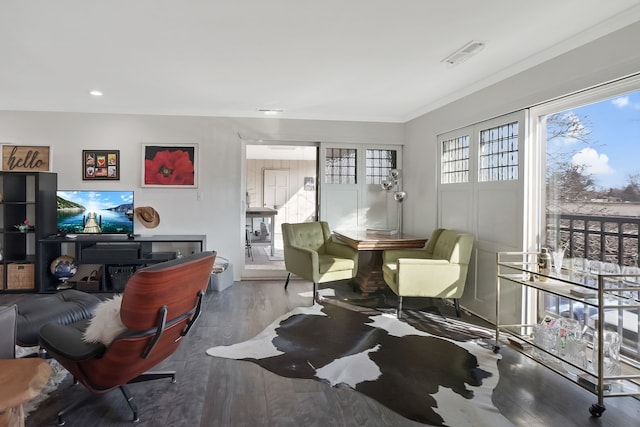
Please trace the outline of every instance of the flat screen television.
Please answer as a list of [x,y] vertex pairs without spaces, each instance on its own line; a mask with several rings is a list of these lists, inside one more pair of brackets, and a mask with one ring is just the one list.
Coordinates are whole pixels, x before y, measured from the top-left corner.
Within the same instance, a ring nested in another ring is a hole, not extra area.
[[70,234],[133,234],[134,198],[134,191],[117,191],[57,190],[57,229],[59,233]]

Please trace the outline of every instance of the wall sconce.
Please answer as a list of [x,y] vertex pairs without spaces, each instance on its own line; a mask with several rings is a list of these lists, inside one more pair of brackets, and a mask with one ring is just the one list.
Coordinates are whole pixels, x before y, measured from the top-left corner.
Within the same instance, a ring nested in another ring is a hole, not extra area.
[[396,169],[390,169],[386,178],[382,180],[381,185],[382,189],[388,192],[394,190],[393,195],[394,200],[398,203],[397,206],[397,230],[398,234],[402,234],[402,208],[401,210],[402,202],[407,198],[407,193],[401,190],[401,174],[400,170]]

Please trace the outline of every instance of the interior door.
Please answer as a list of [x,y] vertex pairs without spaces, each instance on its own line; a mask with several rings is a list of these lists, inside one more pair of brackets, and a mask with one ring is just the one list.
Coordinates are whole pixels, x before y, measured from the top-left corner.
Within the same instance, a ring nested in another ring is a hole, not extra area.
[[263,206],[276,209],[278,212],[274,220],[274,233],[279,233],[282,222],[287,222],[287,203],[289,192],[289,170],[264,170],[263,185]]
[[357,229],[360,223],[361,187],[357,176],[358,164],[357,147],[350,146],[321,143],[319,161],[319,174],[318,179],[320,191],[320,219],[328,222],[332,230],[340,230]]

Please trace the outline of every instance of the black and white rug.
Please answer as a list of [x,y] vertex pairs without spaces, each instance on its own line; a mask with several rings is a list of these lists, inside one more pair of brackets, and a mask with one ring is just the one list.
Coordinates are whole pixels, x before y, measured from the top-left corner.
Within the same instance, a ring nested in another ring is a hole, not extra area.
[[398,320],[394,313],[363,307],[358,307],[335,300],[325,300],[310,307],[299,307],[279,318],[253,339],[229,346],[214,347],[207,350],[208,355],[253,362],[283,377],[313,379],[325,382],[335,387],[348,387],[372,398],[405,417],[425,424],[441,426],[503,426],[512,425],[492,404],[492,392],[499,380],[497,362],[501,356],[492,352],[492,332],[436,313],[407,311],[407,319]]

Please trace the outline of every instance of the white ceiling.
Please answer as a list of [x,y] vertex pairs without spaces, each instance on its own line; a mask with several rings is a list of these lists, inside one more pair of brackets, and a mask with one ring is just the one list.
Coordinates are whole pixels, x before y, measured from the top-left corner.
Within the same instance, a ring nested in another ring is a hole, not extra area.
[[[27,0],[1,0],[0,5],[0,109],[208,116],[259,117],[261,108],[284,109],[280,117],[289,118],[404,122],[608,33],[640,20],[640,3],[636,0],[316,0]],[[442,63],[443,59],[473,39],[487,44],[479,54],[454,67]],[[105,93],[99,98],[88,95],[95,88]]]

